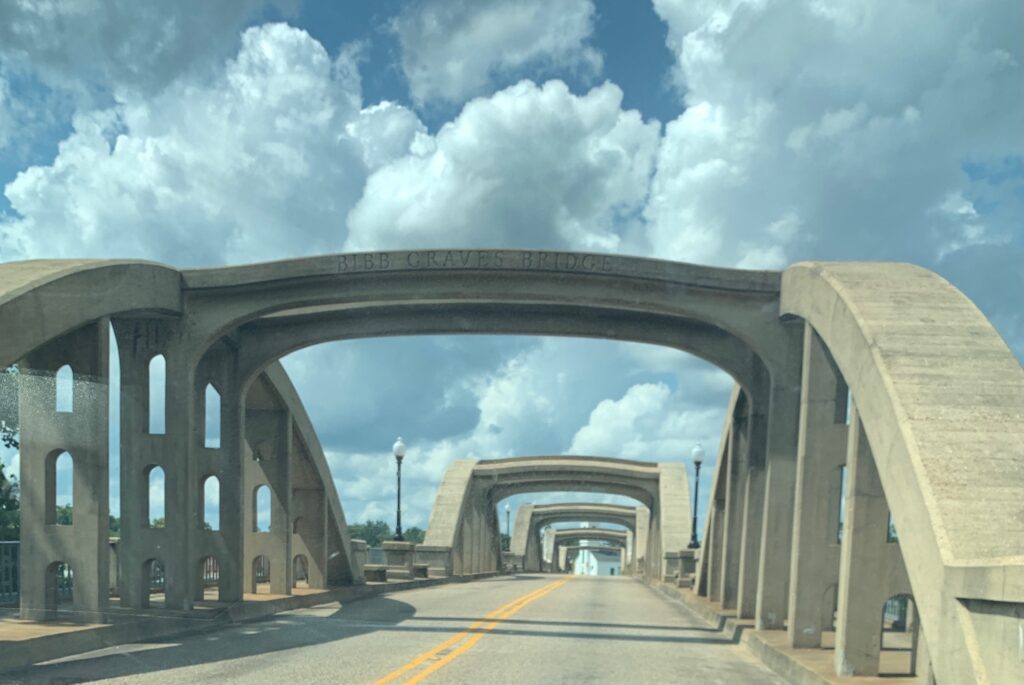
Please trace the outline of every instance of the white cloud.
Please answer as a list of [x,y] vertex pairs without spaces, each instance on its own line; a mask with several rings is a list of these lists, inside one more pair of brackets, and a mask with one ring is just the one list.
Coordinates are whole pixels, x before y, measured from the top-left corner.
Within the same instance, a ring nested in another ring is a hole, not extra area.
[[238,34],[244,23],[262,9],[272,5],[288,13],[297,8],[297,0],[217,0],[177,0],[173,2],[140,2],[136,0],[73,0],[61,2],[46,0],[19,0],[0,4],[0,59],[34,72],[52,86],[98,95],[124,89],[154,93],[193,67],[202,68],[210,58],[224,57],[235,48]]
[[483,94],[495,79],[531,67],[542,71],[577,69],[586,74],[598,74],[602,64],[601,55],[587,43],[593,31],[595,9],[591,0],[560,0],[556,2],[541,0],[427,0],[410,6],[392,22],[401,45],[403,69],[414,101],[420,104],[435,100],[459,103],[475,95]]
[[153,98],[133,97],[110,109],[81,112],[75,116],[71,135],[62,142],[52,165],[28,168],[4,189],[18,217],[0,223],[0,258],[37,257],[148,257],[181,266],[235,263],[338,251],[345,240],[344,216],[360,195],[365,178],[364,156],[386,160],[405,144],[416,122],[394,105],[389,108],[392,117],[404,121],[402,126],[372,129],[367,152],[358,138],[360,121],[379,112],[361,113],[359,77],[346,54],[333,62],[321,45],[304,32],[279,23],[246,30],[237,56],[211,77],[179,79]]
[[645,200],[658,138],[658,123],[644,123],[637,112],[621,110],[622,91],[609,82],[580,97],[570,93],[563,82],[552,81],[540,86],[526,80],[493,95],[470,102],[454,121],[442,127],[434,138],[419,136],[415,152],[377,170],[369,180],[364,194],[348,218],[351,232],[346,248],[355,250],[423,246],[478,246],[555,247],[607,251],[617,251]]
[[1022,44],[1010,27],[1024,20],[1019,2],[968,2],[896,4],[877,0],[839,7],[812,2],[655,0],[655,9],[669,24],[669,45],[677,54],[676,79],[688,108],[667,127],[645,216],[649,223],[649,249],[660,256],[694,262],[777,268],[803,258],[904,259],[932,265],[947,252],[972,244],[1006,243],[1019,227],[995,217],[936,210],[951,197],[972,201],[979,188],[962,170],[965,163],[997,164],[1004,158],[1024,154],[1019,122],[1024,119],[1024,90],[1021,86]]

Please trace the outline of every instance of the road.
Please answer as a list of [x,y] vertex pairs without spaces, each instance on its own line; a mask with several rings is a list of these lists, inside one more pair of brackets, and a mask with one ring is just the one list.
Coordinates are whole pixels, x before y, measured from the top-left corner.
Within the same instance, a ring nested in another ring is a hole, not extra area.
[[376,683],[380,685],[413,683],[588,683],[730,683],[782,685],[783,681],[766,669],[742,646],[730,642],[681,605],[666,599],[638,581],[625,577],[577,577],[535,574],[496,578],[400,592],[354,602],[339,608],[337,603],[279,614],[270,619],[171,640],[118,646],[4,675],[0,682],[35,683],[103,682],[163,685],[203,683]]

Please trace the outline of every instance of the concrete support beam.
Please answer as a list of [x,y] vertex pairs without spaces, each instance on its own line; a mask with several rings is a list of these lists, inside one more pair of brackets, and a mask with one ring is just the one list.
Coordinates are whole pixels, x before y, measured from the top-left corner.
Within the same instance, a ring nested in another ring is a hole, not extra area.
[[846,461],[847,436],[846,415],[847,387],[825,346],[809,324],[805,324],[794,519],[787,629],[789,644],[794,647],[821,647],[821,631],[831,628],[835,588],[838,581],[839,547],[837,529],[841,467]]
[[892,595],[910,593],[910,588],[898,543],[887,542],[889,511],[873,455],[856,407],[852,407],[847,455],[847,491],[840,560],[835,658],[837,676],[872,676],[878,674],[882,634],[882,613],[884,604]]
[[[93,622],[105,622],[109,595],[108,480],[109,321],[101,319],[39,346],[19,362],[19,390],[21,490],[20,616],[27,620],[50,620],[58,617],[58,565],[68,565],[73,573],[72,612],[61,612],[60,619]],[[71,525],[59,525],[56,518],[57,459],[65,452],[71,455],[73,514]],[[72,405],[58,412],[57,373],[65,364],[71,366],[70,391]]]
[[[290,414],[286,410],[260,409],[246,409],[245,429],[246,445],[244,468],[245,573],[245,589],[250,592],[256,592],[257,581],[255,574],[258,556],[265,556],[270,564],[270,593],[275,594],[290,594],[293,585],[291,543],[292,538],[291,469],[293,444]],[[270,489],[270,531],[257,531],[257,492],[262,486]]]
[[747,456],[746,428],[747,418],[745,412],[746,400],[741,404],[737,404],[737,409],[732,418],[732,423],[728,438],[726,474],[725,514],[723,531],[721,581],[721,602],[723,610],[735,608],[737,604],[740,568],[740,555],[742,535],[743,505],[743,477],[748,467]]
[[764,505],[759,563],[755,624],[759,630],[784,628],[788,603],[788,596],[794,495],[797,453],[801,362],[800,345],[802,328],[789,323],[785,328],[788,339],[786,362],[772,369],[771,389],[767,433],[767,450]]
[[[761,548],[762,528],[762,518],[764,514],[765,476],[765,468],[751,465],[744,475],[742,522],[736,607],[738,618],[753,618],[755,613],[758,582],[758,561]],[[748,449],[757,449],[752,441]]]

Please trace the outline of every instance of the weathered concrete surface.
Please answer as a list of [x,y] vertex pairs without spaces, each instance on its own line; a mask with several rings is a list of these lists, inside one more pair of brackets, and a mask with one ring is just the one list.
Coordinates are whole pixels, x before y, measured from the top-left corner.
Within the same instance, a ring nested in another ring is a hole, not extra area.
[[806,263],[792,266],[784,273],[781,312],[805,318],[827,346],[856,402],[900,540],[914,596],[920,608],[927,647],[939,682],[1011,682],[1019,678],[1021,663],[1011,646],[1019,639],[1020,617],[1024,610],[1024,369],[978,308],[940,276],[907,264]]

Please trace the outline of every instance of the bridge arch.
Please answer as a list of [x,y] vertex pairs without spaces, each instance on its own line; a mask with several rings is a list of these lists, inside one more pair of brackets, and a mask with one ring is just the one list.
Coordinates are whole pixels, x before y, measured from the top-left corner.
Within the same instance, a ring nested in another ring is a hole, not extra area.
[[[509,548],[514,557],[521,560],[520,565],[526,571],[541,571],[543,552],[540,531],[547,525],[570,522],[581,523],[606,523],[622,525],[634,534],[634,550],[646,547],[647,522],[649,514],[645,507],[579,502],[565,502],[544,505],[521,503],[518,508]],[[643,537],[638,539],[638,512],[642,512]]]
[[650,511],[650,530],[645,551],[648,572],[654,577],[662,577],[667,570],[663,552],[683,550],[690,536],[689,488],[685,470],[681,464],[645,462],[609,458],[565,455],[484,460],[457,460],[450,464],[437,493],[424,544],[451,548],[452,564],[457,574],[492,571],[500,568],[499,530],[495,507],[498,502],[513,495],[534,492],[599,492],[621,495],[634,499]]

